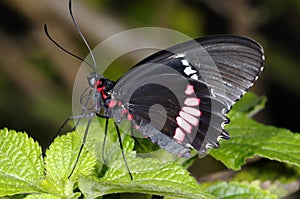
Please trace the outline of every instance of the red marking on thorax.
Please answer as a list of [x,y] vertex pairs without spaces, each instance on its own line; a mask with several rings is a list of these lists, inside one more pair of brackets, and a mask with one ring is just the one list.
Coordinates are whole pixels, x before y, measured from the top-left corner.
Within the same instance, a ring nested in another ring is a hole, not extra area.
[[96,83],[96,88],[98,93],[101,93],[103,99],[106,99],[108,97],[104,92],[104,91],[106,87],[105,86],[101,86],[102,82],[103,81],[98,80]]
[[103,90],[102,89],[101,94],[103,99],[107,99],[108,96],[107,96]]
[[99,85],[103,84],[102,83],[99,79],[96,83],[96,85],[95,85],[97,89],[97,92],[101,92],[103,89],[103,87]]
[[98,80],[96,84],[96,88],[98,93],[101,93],[101,95],[103,99],[107,99],[108,97],[106,93],[104,91],[106,88],[106,86],[101,86],[102,82],[103,81]]

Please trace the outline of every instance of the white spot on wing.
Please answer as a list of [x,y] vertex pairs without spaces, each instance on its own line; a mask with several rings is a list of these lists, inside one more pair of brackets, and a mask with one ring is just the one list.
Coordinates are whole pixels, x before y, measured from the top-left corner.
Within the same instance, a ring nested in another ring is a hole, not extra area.
[[185,147],[190,148],[194,148],[191,144],[187,143],[186,142]]
[[190,77],[193,79],[198,80],[198,75],[195,74]]
[[188,107],[184,106],[183,108],[182,106],[182,111],[183,111],[190,114],[194,116],[200,117],[201,115],[201,111],[198,109],[192,107]]
[[198,98],[186,98],[184,102],[185,105],[190,106],[198,106],[200,103],[200,99]]
[[175,131],[175,136],[174,134],[173,138],[181,142],[184,140],[185,136],[184,132],[179,128],[177,127]]
[[194,86],[192,85],[187,85],[186,87],[185,94],[190,95],[194,93]]
[[185,54],[181,53],[182,54],[177,54],[172,57],[176,58],[181,58],[185,57]]
[[176,119],[178,126],[182,128],[182,129],[188,133],[191,133],[192,131],[192,126],[187,122],[180,117],[178,116]]
[[[189,75],[193,74],[197,72],[196,70],[193,70],[191,66],[189,66],[184,69],[184,73],[187,75]],[[183,60],[182,59],[182,61],[183,61]],[[183,63],[183,65],[184,65],[184,64]]]
[[184,59],[182,59],[181,62],[184,66],[189,66],[189,64],[188,60]]
[[182,118],[186,121],[193,125],[194,126],[198,126],[199,122],[199,120],[195,117],[185,112],[181,111],[180,110],[179,114],[181,117]]

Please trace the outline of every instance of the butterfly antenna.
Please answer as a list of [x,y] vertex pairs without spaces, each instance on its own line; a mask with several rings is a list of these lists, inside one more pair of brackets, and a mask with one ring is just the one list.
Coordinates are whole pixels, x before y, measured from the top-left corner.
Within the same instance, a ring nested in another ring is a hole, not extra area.
[[73,14],[72,9],[72,4],[71,0],[69,0],[69,9],[70,15],[77,31],[84,42],[90,53],[93,63],[94,66],[92,67],[94,71],[95,72],[96,72],[97,66],[93,53],[87,41],[82,33],[76,20]]
[[83,59],[80,57],[69,51],[64,48],[51,37],[48,31],[47,25],[45,23],[44,25],[44,29],[45,33],[49,40],[53,42],[56,46],[68,54],[82,61],[88,65],[93,69],[94,69],[94,66],[87,62]]

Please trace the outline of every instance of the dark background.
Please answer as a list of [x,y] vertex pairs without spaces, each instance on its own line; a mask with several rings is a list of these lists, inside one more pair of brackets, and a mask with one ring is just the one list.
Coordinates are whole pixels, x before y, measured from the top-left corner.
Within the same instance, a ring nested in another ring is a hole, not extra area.
[[[147,0],[143,1],[133,0],[73,0],[74,12],[85,35],[92,47],[112,35],[128,29],[147,26],[162,27],[177,30],[194,38],[211,34],[235,34],[248,36],[256,40],[264,46],[266,57],[265,71],[252,90],[258,94],[267,96],[268,100],[265,110],[257,115],[256,119],[264,123],[286,128],[296,132],[300,132],[299,122],[300,102],[300,58],[299,54],[300,38],[300,0],[279,1],[269,0],[168,0]],[[81,62],[59,50],[47,39],[43,31],[43,24],[47,23],[50,32],[61,45],[80,56],[85,57],[88,52],[75,29],[70,19],[67,0],[7,0],[0,2],[0,128],[6,127],[20,131],[25,131],[30,134],[45,147],[53,137],[56,131],[66,117],[72,115],[72,89],[75,76]],[[132,62],[125,60],[120,67],[130,67]]]

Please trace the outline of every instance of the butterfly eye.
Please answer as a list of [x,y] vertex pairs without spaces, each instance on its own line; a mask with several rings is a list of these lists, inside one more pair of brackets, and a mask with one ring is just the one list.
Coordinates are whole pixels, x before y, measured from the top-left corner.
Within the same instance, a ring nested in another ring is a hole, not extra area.
[[96,73],[91,73],[87,78],[89,86],[92,87],[92,88],[101,86],[103,82],[101,80],[101,76]]
[[88,83],[90,87],[94,87],[96,81],[95,77],[88,77]]

